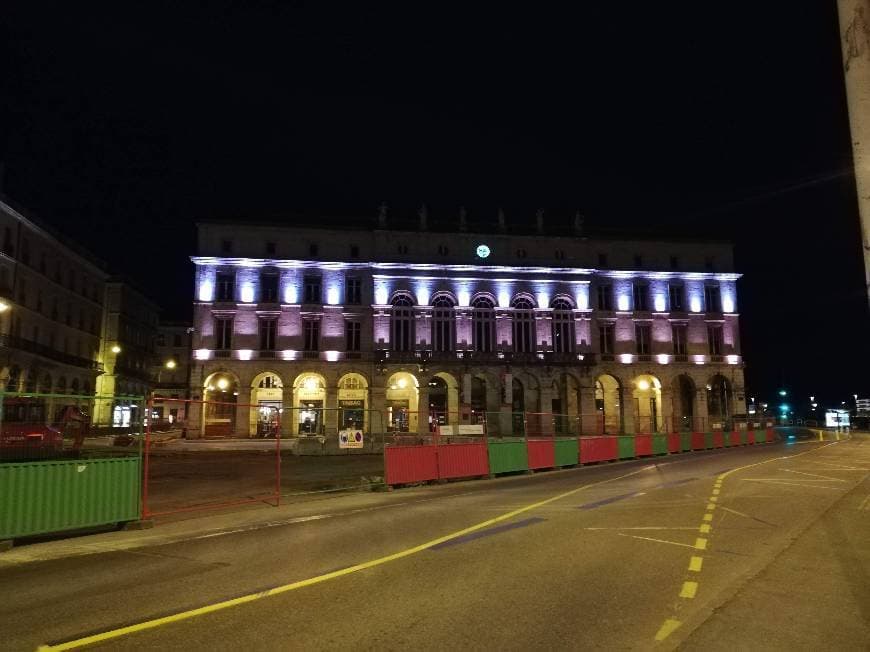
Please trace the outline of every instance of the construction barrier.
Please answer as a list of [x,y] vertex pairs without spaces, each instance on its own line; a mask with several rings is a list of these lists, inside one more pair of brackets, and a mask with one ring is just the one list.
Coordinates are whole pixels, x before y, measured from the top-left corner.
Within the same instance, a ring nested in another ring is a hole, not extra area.
[[679,433],[668,433],[667,438],[667,449],[669,453],[677,453],[681,451],[681,441],[684,436],[688,438],[688,435],[682,435]]
[[635,441],[635,437],[631,435],[626,436],[617,436],[618,454],[618,459],[630,459],[636,457]]
[[701,432],[693,432],[691,439],[691,450],[704,450],[706,447],[705,433]]
[[725,446],[725,442],[724,433],[721,431],[716,431],[712,433],[712,448],[722,448]]
[[142,454],[138,437],[141,432],[144,399],[140,396],[109,396],[29,392],[4,392],[0,389],[0,540],[136,521],[141,518],[141,480]]
[[653,454],[652,447],[652,435],[646,434],[639,434],[634,436],[634,455],[638,457],[650,456]]
[[556,464],[555,440],[551,439],[531,439],[526,442],[528,466],[529,469],[541,469],[554,468]]
[[668,440],[668,435],[662,434],[654,434],[652,437],[652,455],[662,455],[667,454],[669,449]]
[[557,467],[572,466],[578,464],[579,460],[579,438],[560,438],[555,440],[554,445],[554,465]]
[[579,437],[579,460],[580,464],[604,461],[609,461],[617,459],[618,455],[618,451],[617,438],[613,436],[595,436],[591,437]]

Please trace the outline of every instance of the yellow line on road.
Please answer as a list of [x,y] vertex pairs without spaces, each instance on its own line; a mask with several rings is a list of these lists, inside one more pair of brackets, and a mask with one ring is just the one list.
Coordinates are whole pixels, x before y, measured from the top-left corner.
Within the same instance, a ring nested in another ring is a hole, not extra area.
[[694,572],[701,572],[703,563],[703,557],[697,556],[691,556],[688,570]]
[[706,523],[704,523],[699,526],[699,532],[705,534],[710,533],[711,529],[710,525]]
[[715,510],[716,506],[714,503],[708,503],[706,507],[707,511],[711,511]]
[[681,625],[681,621],[670,619],[666,619],[655,636],[655,641],[663,641]]
[[705,513],[703,516],[703,520],[706,521],[712,521],[713,517],[713,515],[709,513]]
[[76,639],[52,645],[41,645],[38,650],[66,650],[79,648],[193,618],[317,584],[381,565],[407,557],[429,549],[434,546],[482,529],[551,503],[568,497],[588,488],[620,480],[656,468],[652,466],[646,466],[628,474],[584,485],[552,497],[508,512],[463,529],[398,552],[335,571],[310,578],[230,599],[193,609]]
[[707,539],[705,538],[696,538],[696,540],[694,548],[700,550],[705,550],[707,546]]
[[698,583],[693,581],[684,581],[679,597],[684,598],[694,598],[696,594],[698,586]]

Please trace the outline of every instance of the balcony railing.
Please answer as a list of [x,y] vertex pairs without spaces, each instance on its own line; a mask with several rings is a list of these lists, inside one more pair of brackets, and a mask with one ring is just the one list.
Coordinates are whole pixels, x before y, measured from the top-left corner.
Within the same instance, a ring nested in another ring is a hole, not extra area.
[[10,335],[0,335],[0,347],[20,350],[72,366],[99,371],[103,369],[102,364],[93,360],[73,355],[60,351],[48,346],[19,337]]

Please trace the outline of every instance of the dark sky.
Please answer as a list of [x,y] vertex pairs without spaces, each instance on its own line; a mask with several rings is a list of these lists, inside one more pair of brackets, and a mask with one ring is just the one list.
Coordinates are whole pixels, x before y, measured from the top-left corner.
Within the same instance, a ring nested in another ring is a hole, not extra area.
[[6,163],[5,194],[81,242],[148,290],[164,307],[167,318],[185,318],[190,309],[194,219],[237,216],[255,221],[282,215],[348,214],[372,217],[382,200],[397,214],[409,214],[425,200],[434,221],[467,206],[472,220],[493,222],[499,205],[515,225],[533,220],[534,208],[546,207],[549,220],[566,222],[580,208],[591,228],[731,239],[735,243],[741,280],[740,310],[750,393],[770,397],[783,382],[802,400],[811,392],[838,403],[855,393],[869,395],[870,321],[864,297],[859,232],[834,1],[789,3],[581,3],[565,12],[526,2],[518,10],[404,3],[404,8],[281,1],[110,3],[83,14],[80,3],[8,3],[0,31],[0,159]]

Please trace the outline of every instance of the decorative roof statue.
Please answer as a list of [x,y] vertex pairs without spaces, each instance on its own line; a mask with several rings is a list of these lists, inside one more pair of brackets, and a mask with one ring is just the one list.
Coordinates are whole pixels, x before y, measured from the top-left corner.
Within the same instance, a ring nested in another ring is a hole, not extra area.
[[575,235],[579,236],[583,236],[584,232],[584,219],[579,210],[575,213],[574,219],[573,228]]
[[461,206],[459,210],[459,227],[460,231],[467,231],[467,212],[464,206]]
[[542,234],[544,228],[543,224],[544,216],[544,208],[539,208],[536,213],[536,227],[537,233]]
[[428,211],[427,207],[424,202],[420,207],[417,212],[419,220],[419,229],[422,231],[426,231],[428,227]]
[[506,221],[505,214],[502,208],[498,208],[498,228],[500,232],[506,232],[507,228],[506,225]]
[[388,206],[386,202],[382,202],[378,209],[377,223],[379,229],[386,229],[387,225],[387,218]]

